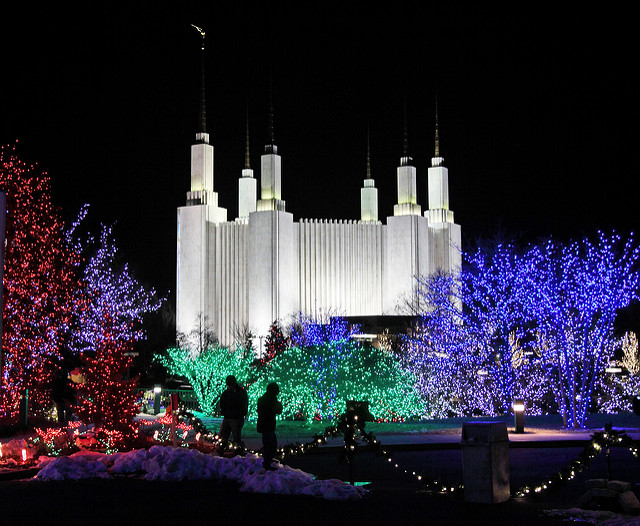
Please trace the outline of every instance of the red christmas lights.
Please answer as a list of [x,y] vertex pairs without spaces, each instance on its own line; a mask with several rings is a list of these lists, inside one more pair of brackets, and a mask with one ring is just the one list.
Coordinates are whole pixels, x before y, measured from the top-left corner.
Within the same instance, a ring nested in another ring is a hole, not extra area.
[[78,258],[67,246],[64,240],[63,224],[58,211],[53,204],[48,176],[17,158],[15,149],[0,148],[0,190],[5,191],[7,204],[4,279],[2,351],[0,385],[0,417],[16,417],[21,399],[28,388],[30,412],[46,411],[51,405],[50,385],[57,372],[56,360],[59,356],[72,316],[77,288],[75,273]]
[[132,359],[130,353],[134,342],[130,340],[123,340],[111,317],[107,312],[103,315],[102,333],[96,344],[95,357],[83,356],[83,367],[85,382],[78,387],[79,392],[77,414],[83,421],[95,423],[96,429],[108,434],[110,447],[116,444],[122,444],[134,439],[138,431],[133,421],[138,411],[136,385],[136,380],[126,378]]

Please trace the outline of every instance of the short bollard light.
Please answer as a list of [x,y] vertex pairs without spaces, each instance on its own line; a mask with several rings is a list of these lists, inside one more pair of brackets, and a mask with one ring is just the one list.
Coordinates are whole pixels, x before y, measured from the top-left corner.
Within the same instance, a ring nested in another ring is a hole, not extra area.
[[159,414],[160,410],[161,400],[161,394],[162,390],[161,386],[157,385],[156,385],[153,390],[154,394],[154,415],[155,415]]
[[514,414],[515,422],[515,433],[524,433],[524,415],[525,407],[524,400],[520,399],[515,399],[513,405]]

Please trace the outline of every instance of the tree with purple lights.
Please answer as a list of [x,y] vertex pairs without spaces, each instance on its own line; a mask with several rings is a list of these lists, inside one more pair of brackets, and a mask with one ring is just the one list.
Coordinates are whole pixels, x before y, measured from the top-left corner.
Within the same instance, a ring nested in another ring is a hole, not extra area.
[[77,231],[88,210],[85,206],[79,217],[67,234],[67,243],[73,246],[76,253],[83,255],[80,295],[80,300],[76,304],[69,345],[82,360],[85,383],[79,387],[78,410],[80,416],[109,431],[112,443],[132,438],[131,422],[135,411],[135,380],[127,379],[128,369],[132,362],[131,354],[136,343],[146,337],[143,327],[143,317],[159,309],[162,302],[153,290],[147,290],[132,276],[127,264],[116,265],[117,247],[110,227],[102,226],[98,240],[89,235],[84,239],[79,239]]
[[70,346],[77,354],[95,350],[98,343],[104,336],[104,320],[107,315],[110,320],[109,339],[135,342],[143,340],[146,336],[143,327],[143,320],[145,316],[158,310],[163,302],[153,289],[147,290],[132,276],[128,264],[118,264],[117,259],[118,248],[114,239],[112,227],[102,225],[98,239],[88,234],[83,240],[78,235],[79,226],[87,215],[88,207],[85,206],[67,234],[67,243],[73,247],[75,252],[82,255],[81,280],[82,303],[78,304],[75,314]]

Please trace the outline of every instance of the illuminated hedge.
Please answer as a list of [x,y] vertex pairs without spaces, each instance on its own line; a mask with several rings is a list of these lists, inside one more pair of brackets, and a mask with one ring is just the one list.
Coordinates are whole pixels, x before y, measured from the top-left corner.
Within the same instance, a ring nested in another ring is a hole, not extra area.
[[370,411],[378,420],[394,420],[420,416],[425,413],[424,403],[415,389],[415,378],[401,368],[398,360],[388,352],[376,349],[368,345],[362,345],[350,340],[326,341],[320,344],[306,347],[293,347],[275,357],[261,373],[260,377],[249,387],[250,405],[255,411],[256,399],[265,392],[267,383],[276,382],[280,387],[280,399],[285,407],[281,418],[313,419],[331,419],[345,412],[347,399],[370,401]]
[[216,407],[220,396],[225,388],[225,380],[228,375],[234,375],[240,385],[246,385],[252,372],[251,365],[254,357],[241,351],[233,351],[220,347],[210,347],[200,353],[181,348],[171,348],[167,350],[165,355],[156,357],[157,361],[166,367],[170,374],[185,377],[192,387],[203,414],[218,415]]

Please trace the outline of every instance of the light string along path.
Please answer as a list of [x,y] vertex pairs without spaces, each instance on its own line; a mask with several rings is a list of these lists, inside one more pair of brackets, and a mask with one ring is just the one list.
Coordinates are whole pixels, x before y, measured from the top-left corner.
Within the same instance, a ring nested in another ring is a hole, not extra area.
[[[347,412],[341,416],[336,424],[327,427],[323,433],[314,435],[311,441],[305,443],[287,444],[278,450],[278,457],[282,460],[289,456],[301,455],[326,444],[328,439],[344,435],[344,449],[342,455],[347,464],[353,462],[359,437],[363,441],[395,468],[401,470],[422,484],[428,492],[435,494],[450,494],[464,489],[464,484],[447,484],[442,481],[428,477],[423,474],[404,468],[394,461],[392,455],[372,433],[365,430],[365,422],[372,420],[366,407],[357,402],[350,402],[347,407]],[[590,465],[592,460],[604,451],[609,462],[610,447],[627,447],[635,458],[640,458],[640,444],[625,433],[612,428],[612,424],[606,424],[604,431],[593,433],[591,441],[576,458],[559,471],[535,485],[525,485],[512,492],[512,499],[538,495],[560,484],[570,482],[577,474],[586,470]],[[210,433],[198,418],[181,406],[176,411],[177,418],[187,421],[199,434],[197,440],[217,445],[220,437],[215,433]],[[242,447],[232,443],[231,449],[236,450]],[[244,450],[258,455],[258,451]]]

